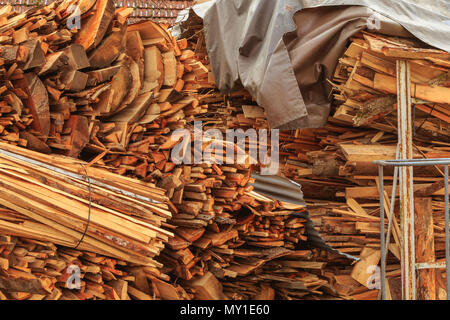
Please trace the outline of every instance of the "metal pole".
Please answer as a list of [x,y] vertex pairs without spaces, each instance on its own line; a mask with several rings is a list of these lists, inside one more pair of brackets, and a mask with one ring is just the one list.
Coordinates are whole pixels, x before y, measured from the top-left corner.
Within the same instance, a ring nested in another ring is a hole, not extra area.
[[[385,243],[386,251],[388,252],[390,241],[391,231],[392,233],[393,216],[395,207],[395,203],[397,192],[398,173],[399,169],[400,168],[396,167],[394,169],[394,174],[392,191],[391,198],[390,210],[388,220],[389,218],[388,224],[388,228],[386,236],[386,245]],[[396,159],[397,161],[399,158],[399,147],[397,144]]]
[[[414,282],[412,286],[414,298],[417,290],[415,282],[416,274],[416,270],[429,269],[446,269],[447,300],[450,300],[450,212],[449,204],[450,200],[449,189],[449,173],[450,159],[422,159],[420,160],[400,160],[374,161],[374,164],[378,165],[379,172],[380,216],[381,274],[381,288],[379,295],[379,299],[386,299],[386,272],[386,254],[388,251],[390,239],[391,221],[393,214],[395,203],[395,195],[397,172],[394,172],[393,199],[391,202],[391,209],[389,215],[389,225],[385,244],[383,234],[385,230],[384,219],[385,210],[384,203],[384,166],[393,166],[397,169],[401,168],[418,166],[445,165],[445,237],[446,261],[437,263],[427,262],[415,264],[415,254],[411,256],[413,260],[413,268]],[[402,294],[405,300],[405,292],[408,288],[402,285]],[[405,249],[402,242],[402,263],[404,260]],[[404,279],[403,273],[404,269],[402,265],[402,284],[408,283]],[[415,253],[415,241],[412,241],[411,246],[413,252]],[[400,184],[403,188],[403,175],[400,175]],[[414,226],[414,219],[410,218],[411,226]],[[413,204],[410,208],[411,212],[415,211]],[[414,237],[414,231],[412,227],[411,236]],[[401,210],[407,209],[401,204]],[[402,238],[404,235],[404,230],[402,227]],[[402,223],[404,216],[402,210]]]
[[379,165],[379,183],[380,191],[379,189],[380,199],[380,239],[381,261],[381,300],[387,300],[386,293],[386,253],[385,240],[384,209],[384,167]]
[[445,167],[445,238],[446,260],[446,282],[447,296],[447,300],[450,300],[450,250],[449,227],[449,182],[448,184],[449,176],[449,167],[447,164]]
[[[388,220],[388,229],[386,234],[386,238],[385,247],[386,252],[389,252],[389,246],[391,238],[392,228],[394,216],[395,204],[397,187],[398,173],[399,168],[395,166],[394,173],[394,180],[392,190],[391,200],[390,209]],[[384,267],[385,269],[386,267],[386,262],[385,260]]]
[[[415,258],[414,237],[414,212],[413,189],[413,168],[410,166],[400,168],[400,201],[401,217],[402,249],[402,261],[401,265],[402,271],[402,290],[403,300],[416,300],[416,294]],[[413,159],[412,142],[411,87],[409,61],[397,60],[397,67],[398,129],[401,160],[409,160]]]

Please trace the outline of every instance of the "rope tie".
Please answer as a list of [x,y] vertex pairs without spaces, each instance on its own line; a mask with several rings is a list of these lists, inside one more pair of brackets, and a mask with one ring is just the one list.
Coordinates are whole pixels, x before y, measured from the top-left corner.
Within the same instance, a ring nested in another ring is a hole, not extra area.
[[83,241],[86,235],[90,222],[91,213],[92,195],[91,181],[85,166],[81,163],[80,164],[85,172],[85,179],[86,177],[89,184],[89,203],[88,220],[83,234],[81,238],[73,249],[77,249]]

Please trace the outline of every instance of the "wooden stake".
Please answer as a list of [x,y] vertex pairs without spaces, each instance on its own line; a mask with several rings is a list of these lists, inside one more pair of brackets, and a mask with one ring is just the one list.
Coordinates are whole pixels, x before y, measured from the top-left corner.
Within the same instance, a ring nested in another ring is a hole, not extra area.
[[[431,263],[435,262],[434,229],[432,198],[415,198],[415,223],[416,257],[417,263]],[[418,294],[417,298],[421,300],[436,300],[436,278],[435,269],[424,269],[422,270],[418,270],[417,293]]]

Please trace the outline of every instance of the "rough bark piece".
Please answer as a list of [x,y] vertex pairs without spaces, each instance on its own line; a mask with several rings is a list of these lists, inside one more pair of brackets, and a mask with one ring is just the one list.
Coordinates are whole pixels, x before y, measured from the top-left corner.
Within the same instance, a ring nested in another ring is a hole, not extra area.
[[48,136],[50,129],[50,120],[49,101],[47,91],[45,87],[37,75],[33,73],[25,73],[23,79],[18,80],[16,83],[18,87],[22,89],[28,96],[28,98],[23,100],[25,106],[30,108],[32,114],[34,119],[32,126],[36,131],[41,132],[44,136]]
[[151,48],[146,48],[144,54],[145,58],[144,79],[144,83],[142,91],[145,92],[155,89],[159,89],[162,85],[164,80],[164,66],[162,57],[160,52],[157,47],[149,47]]
[[139,69],[140,80],[142,84],[144,81],[144,47],[140,35],[139,31],[134,31],[130,32],[127,32],[126,39],[126,52],[128,56],[129,56],[139,65]]
[[12,63],[16,61],[18,53],[19,46],[14,46],[6,45],[4,46],[0,46],[0,57],[2,60],[3,58],[5,63]]
[[75,43],[81,44],[87,52],[88,51],[98,46],[102,40],[114,16],[115,7],[113,0],[97,0],[93,14],[86,18],[86,20],[82,21],[82,26],[78,33],[76,37]]
[[38,74],[40,76],[54,72],[63,70],[67,68],[69,59],[64,53],[65,52],[62,51],[53,53],[47,55],[46,60],[47,60],[45,64],[43,65]]
[[71,69],[76,70],[84,69],[85,68],[90,67],[90,63],[83,46],[79,44],[73,44],[67,48],[63,51],[64,53],[68,58],[68,65],[69,65]]
[[36,40],[29,40],[25,42],[20,45],[28,49],[28,58],[26,62],[22,65],[19,66],[24,70],[27,70],[36,67],[41,67],[46,63],[46,59],[42,50],[40,43],[40,41]]
[[106,38],[98,47],[93,50],[89,56],[89,62],[92,68],[102,68],[111,65],[124,50],[126,41],[126,25],[122,25],[115,30],[109,35]]
[[[416,198],[414,204],[415,214],[416,262],[419,263],[431,263],[435,262],[435,247],[433,215],[432,198]],[[418,277],[417,282],[418,294],[417,298],[421,300],[436,300],[436,276],[435,269],[426,269],[422,270],[418,270]]]
[[64,82],[65,88],[65,90],[70,91],[77,91],[77,92],[85,89],[88,77],[89,76],[85,73],[75,70],[71,70],[62,74],[60,79],[63,84]]

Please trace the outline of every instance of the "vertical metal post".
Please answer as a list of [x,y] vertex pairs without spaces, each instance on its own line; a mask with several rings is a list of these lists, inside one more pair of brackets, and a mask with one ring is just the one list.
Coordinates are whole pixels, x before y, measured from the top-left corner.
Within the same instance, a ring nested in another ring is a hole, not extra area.
[[380,165],[379,168],[379,185],[380,191],[379,189],[380,199],[380,239],[381,261],[381,300],[387,300],[386,293],[386,257],[385,234],[385,228],[384,217],[385,213],[384,202],[384,167]]
[[397,193],[398,173],[399,168],[396,166],[394,169],[394,178],[393,182],[391,198],[390,209],[388,220],[388,229],[386,235],[386,250],[388,251],[389,247],[391,234],[392,232],[392,228],[394,216],[395,204]]
[[450,300],[450,255],[449,222],[449,182],[448,184],[449,176],[449,167],[447,164],[445,167],[445,239],[446,261],[446,284],[447,296],[447,300]]
[[[416,294],[415,252],[414,239],[414,212],[413,189],[413,168],[410,166],[402,166],[400,169],[400,202],[402,243],[402,262],[401,266],[402,274],[402,290],[403,300],[416,300]],[[398,131],[400,150],[400,156],[402,160],[409,160],[413,159],[412,141],[411,86],[409,61],[397,60],[397,80],[398,114]]]

